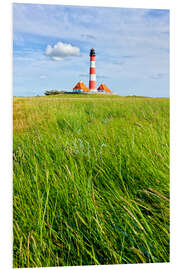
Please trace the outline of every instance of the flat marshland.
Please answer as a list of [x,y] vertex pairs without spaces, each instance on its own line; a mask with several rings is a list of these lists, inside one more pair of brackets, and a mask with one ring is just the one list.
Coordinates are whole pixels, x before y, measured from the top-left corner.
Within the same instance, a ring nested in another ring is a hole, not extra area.
[[169,262],[169,99],[108,96],[63,95],[54,97],[14,98],[13,151],[13,267],[73,266],[78,265],[115,264]]

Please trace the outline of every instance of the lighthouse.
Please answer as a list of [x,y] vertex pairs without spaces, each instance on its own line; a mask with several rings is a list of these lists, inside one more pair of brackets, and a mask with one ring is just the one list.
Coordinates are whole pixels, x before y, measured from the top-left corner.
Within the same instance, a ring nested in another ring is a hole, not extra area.
[[96,75],[95,60],[95,50],[92,48],[90,51],[90,65],[89,80],[89,88],[90,92],[95,93],[97,92],[96,81]]

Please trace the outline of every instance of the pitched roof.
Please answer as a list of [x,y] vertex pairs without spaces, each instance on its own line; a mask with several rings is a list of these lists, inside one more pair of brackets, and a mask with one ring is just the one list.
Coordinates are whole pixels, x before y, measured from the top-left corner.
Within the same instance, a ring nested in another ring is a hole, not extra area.
[[82,81],[79,81],[73,89],[81,89],[86,92],[90,92],[90,91]]
[[98,88],[97,90],[105,91],[111,93],[112,93],[110,89],[104,84],[101,84]]

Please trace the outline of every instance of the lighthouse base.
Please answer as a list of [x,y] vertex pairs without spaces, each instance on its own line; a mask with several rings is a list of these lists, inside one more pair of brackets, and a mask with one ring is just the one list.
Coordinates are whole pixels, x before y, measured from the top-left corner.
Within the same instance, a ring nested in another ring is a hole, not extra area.
[[90,93],[98,93],[97,89],[90,89]]

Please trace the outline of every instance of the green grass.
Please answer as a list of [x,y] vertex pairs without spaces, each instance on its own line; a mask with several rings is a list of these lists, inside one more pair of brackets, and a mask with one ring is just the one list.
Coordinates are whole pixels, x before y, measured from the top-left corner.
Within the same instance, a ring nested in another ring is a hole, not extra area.
[[134,98],[112,97],[79,97],[62,96],[56,97],[14,98],[13,189],[13,267],[32,267],[113,264],[163,262],[169,262],[169,99]]

